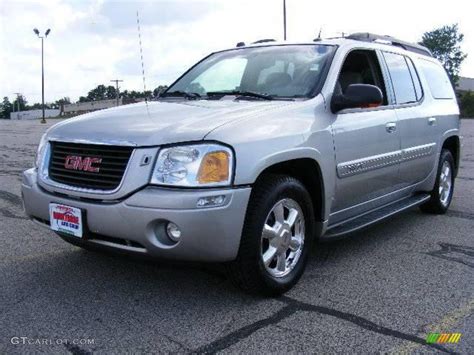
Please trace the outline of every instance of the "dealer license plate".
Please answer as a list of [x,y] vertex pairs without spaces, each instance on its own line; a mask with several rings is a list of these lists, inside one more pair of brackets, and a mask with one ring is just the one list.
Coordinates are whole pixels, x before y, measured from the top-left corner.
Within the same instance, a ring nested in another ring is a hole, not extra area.
[[82,238],[83,234],[82,214],[81,209],[69,206],[54,203],[50,203],[49,209],[50,215],[50,226],[52,230],[63,233],[71,235],[77,237]]

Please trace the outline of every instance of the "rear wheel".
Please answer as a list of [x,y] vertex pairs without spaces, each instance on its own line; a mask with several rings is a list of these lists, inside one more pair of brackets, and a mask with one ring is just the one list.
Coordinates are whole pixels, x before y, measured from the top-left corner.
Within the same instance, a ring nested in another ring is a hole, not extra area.
[[275,295],[283,293],[290,289],[300,278],[305,268],[312,242],[314,227],[312,202],[307,191],[301,182],[291,177],[280,175],[268,175],[259,180],[254,187],[247,211],[241,242],[237,259],[229,265],[231,279],[240,287],[249,292],[270,295]]
[[448,209],[451,202],[454,188],[454,160],[450,151],[443,149],[441,153],[438,168],[438,172],[434,188],[431,193],[431,197],[429,201],[419,207],[424,212],[436,214],[444,214]]

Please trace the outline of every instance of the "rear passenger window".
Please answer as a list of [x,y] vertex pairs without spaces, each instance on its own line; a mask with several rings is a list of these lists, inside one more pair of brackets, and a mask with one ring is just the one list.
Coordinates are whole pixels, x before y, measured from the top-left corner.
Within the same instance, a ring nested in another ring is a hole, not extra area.
[[446,72],[442,66],[436,63],[426,60],[420,60],[421,68],[430,88],[432,95],[435,99],[450,99],[454,98],[452,85]]
[[403,104],[412,103],[417,101],[417,95],[415,91],[415,87],[412,78],[405,56],[397,54],[385,52],[383,54],[387,64],[389,71],[391,80],[394,90],[397,105],[398,104]]
[[411,59],[407,57],[404,59],[406,59],[414,85],[416,96],[417,101],[419,101],[422,99],[423,95],[422,87],[420,81],[418,74]]

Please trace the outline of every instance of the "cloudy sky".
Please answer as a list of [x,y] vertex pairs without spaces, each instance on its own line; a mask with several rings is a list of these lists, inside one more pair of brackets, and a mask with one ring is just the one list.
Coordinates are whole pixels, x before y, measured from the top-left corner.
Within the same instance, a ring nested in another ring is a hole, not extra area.
[[[68,95],[73,101],[99,84],[110,84],[111,79],[123,79],[122,89],[143,90],[136,18],[137,10],[140,15],[147,88],[152,89],[161,84],[169,84],[189,66],[212,51],[232,47],[239,41],[248,42],[263,38],[282,39],[282,0],[157,0],[143,1],[101,0],[44,0],[40,1],[0,0],[0,96],[14,97],[13,93],[22,92],[30,103],[39,102],[41,98],[40,41],[31,30],[36,27],[42,31],[51,28],[51,33],[45,42],[46,101],[52,101]],[[452,2],[452,6],[446,7],[439,2],[421,0],[415,1],[399,0],[395,2],[362,0],[348,1],[287,0],[288,41],[313,40],[321,27],[323,37],[359,31],[388,34],[412,41],[419,40],[423,32],[447,24],[458,23],[465,36],[463,50],[471,54],[463,65],[460,75],[474,77],[474,20],[470,1],[461,0]]]

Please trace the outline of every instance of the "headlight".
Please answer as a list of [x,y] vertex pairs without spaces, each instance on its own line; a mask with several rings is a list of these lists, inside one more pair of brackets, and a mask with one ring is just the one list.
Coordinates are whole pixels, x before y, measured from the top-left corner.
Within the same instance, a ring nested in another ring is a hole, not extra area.
[[44,154],[46,150],[47,144],[46,132],[41,138],[36,154],[35,159],[35,167],[38,168],[41,166],[41,163],[44,157]]
[[198,187],[221,186],[230,185],[233,171],[233,154],[231,149],[225,146],[217,144],[197,144],[195,145],[185,145],[161,149],[151,179],[151,183],[160,185],[190,187]]

